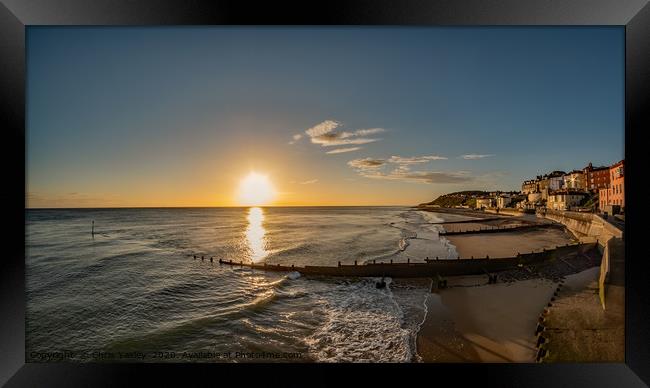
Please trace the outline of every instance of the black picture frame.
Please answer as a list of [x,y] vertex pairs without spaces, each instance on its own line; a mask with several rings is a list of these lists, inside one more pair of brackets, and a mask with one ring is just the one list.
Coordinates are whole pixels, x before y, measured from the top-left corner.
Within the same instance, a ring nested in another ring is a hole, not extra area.
[[[313,2],[179,1],[157,0],[126,1],[40,0],[33,1],[3,0],[0,4],[0,116],[2,120],[3,136],[1,157],[5,184],[1,192],[4,226],[0,278],[0,382],[12,386],[111,386],[134,383],[136,378],[163,381],[168,386],[178,382],[186,383],[193,377],[202,376],[213,385],[223,385],[225,377],[234,379],[233,384],[253,383],[289,386],[332,385],[356,380],[365,385],[402,383],[412,378],[433,383],[445,381],[461,386],[472,384],[504,386],[601,386],[605,387],[640,386],[650,383],[650,306],[648,259],[643,250],[644,217],[646,213],[641,197],[643,186],[643,131],[650,127],[645,113],[650,109],[645,91],[650,88],[650,7],[647,0],[581,0],[577,1],[537,0],[434,0],[369,0]],[[249,25],[311,25],[316,24],[385,25],[625,25],[626,55],[625,93],[626,225],[626,337],[625,364],[508,364],[306,365],[298,367],[294,365],[94,364],[59,364],[25,363],[25,151],[25,27],[33,25],[180,25],[226,24]]]

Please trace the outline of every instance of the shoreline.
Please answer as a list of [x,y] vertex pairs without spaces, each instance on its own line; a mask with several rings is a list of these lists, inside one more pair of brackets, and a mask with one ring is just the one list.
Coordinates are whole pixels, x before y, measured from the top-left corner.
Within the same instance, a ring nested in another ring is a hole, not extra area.
[[544,279],[535,279],[486,285],[485,277],[477,276],[449,277],[450,287],[430,295],[427,299],[427,315],[417,335],[417,351],[421,362],[533,362],[536,353],[534,332],[539,315],[552,296],[557,283]]
[[[488,284],[487,275],[453,276],[447,277],[449,287],[432,293],[425,298],[424,319],[416,332],[415,362],[534,362],[537,350],[534,332],[538,318],[553,295],[560,277],[593,269],[593,261],[579,259],[577,265],[572,265],[563,260],[528,272],[523,269],[508,271],[499,274],[499,283]],[[451,245],[461,257],[479,256],[506,257],[521,252],[539,251],[568,243],[575,239],[564,230],[552,229],[532,229],[492,234],[477,234],[446,236],[440,235],[440,239]],[[445,220],[462,216],[470,219],[475,218],[473,212],[455,209],[451,212],[441,212],[436,215]],[[439,225],[446,230],[453,228],[454,223]],[[435,209],[418,209],[436,213]],[[486,224],[476,219],[477,224]],[[453,217],[445,217],[448,213]]]
[[[570,243],[577,242],[575,236],[562,227],[561,229],[551,228],[545,229],[537,228],[515,230],[493,234],[489,233],[465,234],[455,234],[451,235],[439,234],[439,239],[444,243],[452,247],[458,257],[464,258],[477,257],[512,257],[520,253],[538,252],[547,249],[552,249]],[[494,219],[494,214],[483,214],[479,212],[463,209],[446,209],[441,212],[435,212],[439,209],[428,208],[419,210],[434,213],[444,221],[438,227],[447,232],[454,232],[468,230],[475,230],[485,227],[500,227],[521,226],[539,224],[547,224],[550,222],[523,216],[507,216]],[[476,218],[480,214],[484,218]]]

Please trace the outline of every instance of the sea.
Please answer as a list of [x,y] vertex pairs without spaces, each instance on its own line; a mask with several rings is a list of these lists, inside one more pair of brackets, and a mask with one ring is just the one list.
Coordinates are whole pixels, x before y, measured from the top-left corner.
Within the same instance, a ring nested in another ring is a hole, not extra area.
[[427,257],[456,258],[456,248],[438,234],[443,215],[405,207],[245,207],[221,208],[26,209],[26,349],[28,362],[72,361],[79,362],[418,362],[415,337],[426,313],[424,304],[430,291],[429,284],[388,279],[386,288],[376,288],[377,278],[331,278],[302,276],[299,272],[279,273],[220,265],[218,259],[249,262],[294,265],[331,265],[386,261],[421,261]]

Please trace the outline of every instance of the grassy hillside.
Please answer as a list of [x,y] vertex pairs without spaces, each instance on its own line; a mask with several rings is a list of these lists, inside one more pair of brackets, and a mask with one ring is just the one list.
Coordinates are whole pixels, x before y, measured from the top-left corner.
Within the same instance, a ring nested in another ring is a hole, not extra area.
[[469,206],[474,208],[476,201],[476,197],[484,196],[488,194],[488,192],[482,191],[461,191],[443,195],[428,203],[424,203],[420,205],[434,205],[442,207]]

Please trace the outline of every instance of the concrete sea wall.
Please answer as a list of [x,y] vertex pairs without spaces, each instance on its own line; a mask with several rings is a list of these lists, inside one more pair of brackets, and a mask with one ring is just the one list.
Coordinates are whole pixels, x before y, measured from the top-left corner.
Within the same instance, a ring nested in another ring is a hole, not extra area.
[[606,307],[607,291],[609,286],[620,287],[624,284],[624,265],[625,261],[624,248],[623,231],[608,222],[599,215],[590,213],[583,213],[567,211],[559,211],[546,209],[537,213],[538,216],[550,219],[563,224],[582,242],[587,242],[596,241],[598,248],[602,255],[600,270],[600,275],[598,280],[599,290],[599,297],[604,310]]
[[511,216],[521,216],[525,214],[525,212],[523,212],[517,209],[507,208],[495,209],[497,208],[487,208],[484,210],[487,214],[488,213]]
[[572,232],[579,240],[585,242],[598,241],[601,251],[607,242],[612,238],[623,238],[623,231],[617,228],[606,221],[597,214],[566,211],[561,211],[546,209],[537,213],[538,216],[558,222],[566,226],[568,230]]

